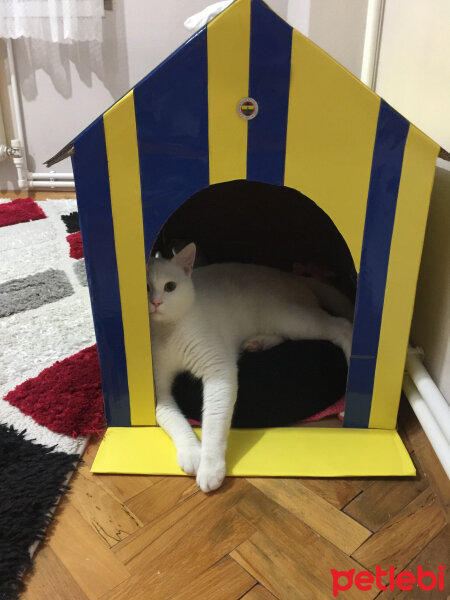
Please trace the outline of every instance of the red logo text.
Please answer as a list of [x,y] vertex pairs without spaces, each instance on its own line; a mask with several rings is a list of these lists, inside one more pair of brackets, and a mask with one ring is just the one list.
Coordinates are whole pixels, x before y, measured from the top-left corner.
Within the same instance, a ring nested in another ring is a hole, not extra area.
[[[358,589],[364,591],[372,590],[374,586],[382,591],[398,589],[404,591],[412,590],[415,585],[422,590],[429,591],[436,589],[444,592],[444,577],[445,565],[439,565],[437,568],[437,575],[434,571],[425,570],[419,565],[416,573],[404,570],[396,574],[393,566],[390,566],[388,570],[384,570],[378,565],[376,568],[375,575],[367,571],[363,571],[356,573],[355,568],[348,571],[338,571],[331,568],[331,573],[333,580],[333,596],[337,598],[339,591],[347,591],[354,586]],[[389,578],[384,580],[385,584],[381,583],[384,576]]]

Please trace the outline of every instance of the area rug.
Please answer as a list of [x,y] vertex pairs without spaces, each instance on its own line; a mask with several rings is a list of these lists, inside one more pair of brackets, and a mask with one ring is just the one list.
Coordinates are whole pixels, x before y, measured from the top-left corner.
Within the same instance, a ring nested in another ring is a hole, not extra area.
[[[0,199],[0,600],[15,600],[21,593],[23,574],[30,565],[39,540],[43,538],[54,511],[85,448],[89,435],[105,430],[100,374],[75,200],[49,200],[40,203],[26,198],[12,201]],[[343,399],[307,420],[315,420],[343,411]]]
[[100,432],[104,427],[100,376],[77,214],[76,200],[50,200],[40,203],[28,198],[13,200],[0,200],[0,600],[12,600],[18,597],[22,589],[22,576],[31,563],[33,554],[50,521],[55,507],[64,491],[91,434]]

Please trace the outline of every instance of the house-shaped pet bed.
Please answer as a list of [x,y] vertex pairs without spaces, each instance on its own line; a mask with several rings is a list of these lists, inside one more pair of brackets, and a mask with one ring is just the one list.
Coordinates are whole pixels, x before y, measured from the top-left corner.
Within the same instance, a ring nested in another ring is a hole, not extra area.
[[238,0],[188,41],[54,157],[53,162],[72,154],[81,229],[100,363],[108,429],[93,466],[95,472],[181,474],[171,440],[156,426],[145,264],[157,236],[167,219],[194,194],[216,183],[245,180],[293,188],[309,198],[331,218],[350,250],[358,275],[354,333],[347,388],[344,427],[231,430],[229,440],[228,475],[323,476],[414,475],[414,468],[395,428],[430,194],[440,147],[304,36],[297,32],[259,0]]

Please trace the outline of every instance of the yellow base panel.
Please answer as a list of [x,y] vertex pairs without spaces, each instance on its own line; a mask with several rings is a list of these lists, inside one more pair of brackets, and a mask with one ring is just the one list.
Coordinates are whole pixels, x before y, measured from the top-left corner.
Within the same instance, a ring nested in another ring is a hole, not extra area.
[[[396,430],[316,428],[273,428],[271,429],[231,430],[228,443],[227,460],[227,475],[235,476],[326,477],[366,476],[415,476],[415,468]],[[175,449],[171,440],[160,427],[132,427],[120,428],[112,427],[107,430],[92,467],[94,473],[148,474],[159,475],[186,475],[177,465]],[[196,434],[200,438],[202,430],[196,429]]]

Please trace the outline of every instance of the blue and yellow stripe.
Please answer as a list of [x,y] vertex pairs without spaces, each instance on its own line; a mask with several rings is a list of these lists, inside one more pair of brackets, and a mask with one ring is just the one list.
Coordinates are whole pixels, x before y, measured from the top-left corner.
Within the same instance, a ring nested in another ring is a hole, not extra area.
[[120,296],[128,379],[131,425],[156,425],[152,369],[146,274],[146,257],[144,247],[144,231],[142,213],[140,176],[134,100],[134,92],[131,91],[103,115],[103,119],[109,175],[109,183],[117,266],[120,290]]
[[[261,0],[238,0],[150,74],[75,140],[74,166],[84,247],[102,374],[107,422],[113,426],[155,425],[155,412],[145,274],[145,262],[160,230],[172,213],[196,192],[219,182],[246,179],[294,188],[314,201],[335,223],[350,249],[359,277],[353,346],[348,383],[345,426],[394,429],[423,237],[437,147],[324,52],[281,20]],[[238,116],[238,102],[249,95],[259,103],[258,117],[247,122]]]
[[390,252],[391,240],[395,217],[397,198],[402,168],[404,150],[409,127],[409,123],[382,100],[379,111],[366,213],[361,263],[358,281],[351,363],[349,373],[346,399],[352,410],[346,410],[345,425],[356,427],[367,426],[370,414],[376,362]]
[[145,256],[148,256],[161,228],[172,213],[193,194],[209,185],[207,58],[207,40],[206,29],[195,36],[178,52],[134,88],[135,116],[139,155],[140,187],[142,194],[142,208],[145,238]]
[[249,80],[250,28],[251,0],[240,0],[226,10],[219,18],[212,21],[207,27],[208,71],[207,70],[209,143],[208,149],[209,163],[209,185],[232,180],[247,179],[247,139],[248,133],[247,122],[241,119],[237,112],[238,101],[248,96]]
[[277,185],[284,185],[285,156],[291,60],[292,29],[287,23],[277,16],[263,3],[257,2],[252,4],[250,35],[250,55],[249,96],[257,100],[260,109],[256,118],[248,122],[247,167],[247,179]]
[[89,287],[101,372],[106,421],[111,426],[131,426],[128,379],[119,283],[109,182],[109,177],[103,121],[100,117],[75,141],[75,154],[72,160],[76,184],[77,200],[87,276]]
[[383,311],[381,322],[369,424],[369,428],[395,429],[409,334],[413,313],[415,295],[430,198],[434,179],[434,167],[439,150],[439,146],[414,126],[410,125],[406,142],[396,206],[395,220],[391,239],[389,263],[386,278]]

